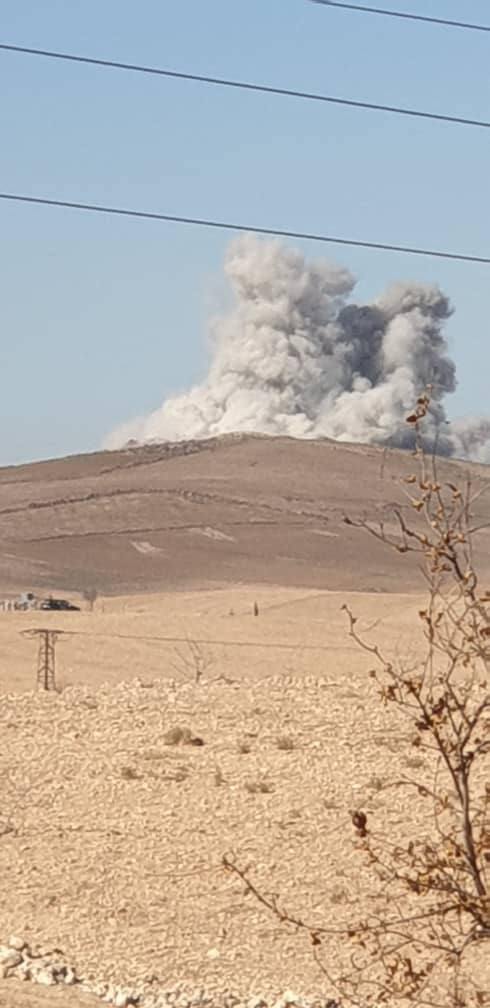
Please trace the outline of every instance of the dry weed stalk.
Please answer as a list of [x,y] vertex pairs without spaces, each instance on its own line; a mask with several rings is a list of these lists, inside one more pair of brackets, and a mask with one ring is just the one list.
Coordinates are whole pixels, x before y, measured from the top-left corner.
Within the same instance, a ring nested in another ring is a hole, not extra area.
[[[283,922],[309,934],[316,960],[346,1005],[428,1005],[441,1008],[471,1008],[490,1004],[490,994],[479,972],[484,957],[490,958],[490,592],[481,590],[474,564],[472,544],[476,530],[471,510],[477,497],[468,478],[464,487],[439,481],[437,462],[424,452],[421,429],[430,404],[429,395],[422,395],[407,422],[414,426],[416,470],[403,480],[414,520],[407,518],[407,508],[394,507],[399,534],[386,533],[384,525],[346,518],[347,523],[363,530],[400,553],[417,553],[422,561],[428,592],[427,606],[419,612],[424,642],[423,657],[413,670],[391,662],[378,645],[367,640],[358,629],[356,617],[346,605],[350,636],[370,657],[374,666],[369,671],[382,704],[404,718],[412,746],[425,758],[420,766],[413,760],[411,774],[383,784],[383,789],[407,789],[406,832],[398,837],[387,823],[378,825],[360,809],[351,813],[359,849],[375,886],[366,916],[335,928],[322,927],[287,912],[276,898],[263,893],[233,858],[224,857],[225,868],[239,877],[257,900]],[[409,796],[426,807],[422,819],[411,823]],[[336,975],[331,962],[347,962]]]
[[190,639],[186,639],[186,651],[180,651],[175,648],[175,659],[173,665],[175,671],[187,677],[191,675],[195,684],[199,684],[203,676],[214,664],[214,659],[213,655],[205,650],[198,641]]
[[98,592],[95,587],[86,588],[83,592],[83,598],[87,603],[89,611],[93,612],[98,596]]

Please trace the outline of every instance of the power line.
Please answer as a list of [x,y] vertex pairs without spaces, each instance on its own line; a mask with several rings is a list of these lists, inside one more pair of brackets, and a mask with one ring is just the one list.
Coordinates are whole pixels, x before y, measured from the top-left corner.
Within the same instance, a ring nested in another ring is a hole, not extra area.
[[0,199],[9,201],[86,211],[135,218],[178,223],[217,229],[259,234],[365,248],[475,263],[490,264],[490,257],[485,257],[467,254],[362,240],[342,238],[313,233],[267,227],[263,227],[191,217],[113,207],[0,192]]
[[381,15],[402,19],[417,21],[449,27],[485,32],[490,32],[490,25],[486,25],[452,20],[407,12],[391,10],[347,2],[341,2],[341,0],[309,0],[312,2],[321,5],[372,14]]
[[46,57],[52,59],[128,71],[174,79],[183,80],[222,87],[319,102],[365,110],[382,112],[460,125],[489,129],[490,121],[448,115],[409,108],[346,98],[254,83],[147,66],[65,53],[61,52],[0,43],[0,50],[16,53]]
[[[345,650],[354,650],[354,646],[346,645],[333,645],[322,643],[314,644],[292,643],[269,641],[253,641],[247,640],[198,638],[166,635],[162,636],[131,634],[76,630],[55,631],[71,637],[87,637],[100,639],[121,640],[133,640],[159,644],[187,644],[191,643],[200,645],[221,646],[241,648],[256,648],[270,650],[304,651]],[[26,635],[42,634],[48,632],[44,630],[29,630],[22,632]]]
[[69,201],[0,192],[0,200],[62,208],[74,209],[104,214],[190,225],[230,231],[245,232],[271,236],[289,238],[378,250],[390,251],[420,256],[475,263],[490,264],[490,257],[399,245],[370,241],[327,236],[323,234],[241,224],[179,215],[120,208]]

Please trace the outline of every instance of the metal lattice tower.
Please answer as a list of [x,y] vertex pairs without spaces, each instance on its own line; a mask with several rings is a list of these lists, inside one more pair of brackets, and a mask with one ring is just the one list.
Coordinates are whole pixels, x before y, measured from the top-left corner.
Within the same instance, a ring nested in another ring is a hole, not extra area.
[[56,690],[56,681],[55,676],[56,670],[55,651],[55,647],[58,637],[64,632],[45,628],[36,628],[38,629],[27,630],[23,632],[23,636],[30,637],[39,639],[37,666],[37,683],[38,689],[42,689],[48,691]]

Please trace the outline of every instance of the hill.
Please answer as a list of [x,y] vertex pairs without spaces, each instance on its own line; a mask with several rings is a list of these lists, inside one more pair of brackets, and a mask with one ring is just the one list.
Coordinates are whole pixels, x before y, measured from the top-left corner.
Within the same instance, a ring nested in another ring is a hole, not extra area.
[[[400,590],[400,560],[380,545],[343,524],[343,515],[377,517],[394,501],[410,509],[399,480],[414,467],[410,453],[322,440],[310,441],[252,435],[233,435],[202,441],[132,447],[122,451],[94,453],[0,470],[0,591],[7,592],[33,588],[79,591],[92,586],[107,594],[217,587],[239,583],[372,591]],[[485,489],[490,483],[489,467],[440,460],[439,471],[442,479],[460,479],[467,473]],[[490,571],[490,534],[483,530],[479,541],[481,570]],[[416,567],[404,561],[403,588],[413,588],[419,583]],[[477,523],[484,524],[488,510],[484,494],[476,508]]]

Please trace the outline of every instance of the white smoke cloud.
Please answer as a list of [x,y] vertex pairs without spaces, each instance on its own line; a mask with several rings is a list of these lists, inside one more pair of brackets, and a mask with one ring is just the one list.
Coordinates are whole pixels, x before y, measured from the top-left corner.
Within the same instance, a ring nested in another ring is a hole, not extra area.
[[490,464],[490,419],[484,418],[473,418],[469,417],[457,420],[451,425],[453,454],[460,458],[470,459],[477,462]]
[[447,298],[437,287],[420,284],[396,284],[372,304],[360,306],[350,300],[356,281],[348,271],[325,261],[307,262],[301,253],[278,242],[245,235],[231,242],[224,266],[236,299],[232,311],[212,327],[212,361],[205,381],[182,394],[169,398],[150,416],[126,424],[108,437],[105,447],[118,448],[131,439],[139,442],[192,439],[240,431],[313,438],[325,436],[339,440],[408,447],[414,438],[405,420],[418,395],[430,383],[434,390],[427,436],[437,440],[438,452],[490,461],[490,421],[475,420],[447,426],[443,397],[455,389],[455,366],[449,356],[443,328],[452,311]]

